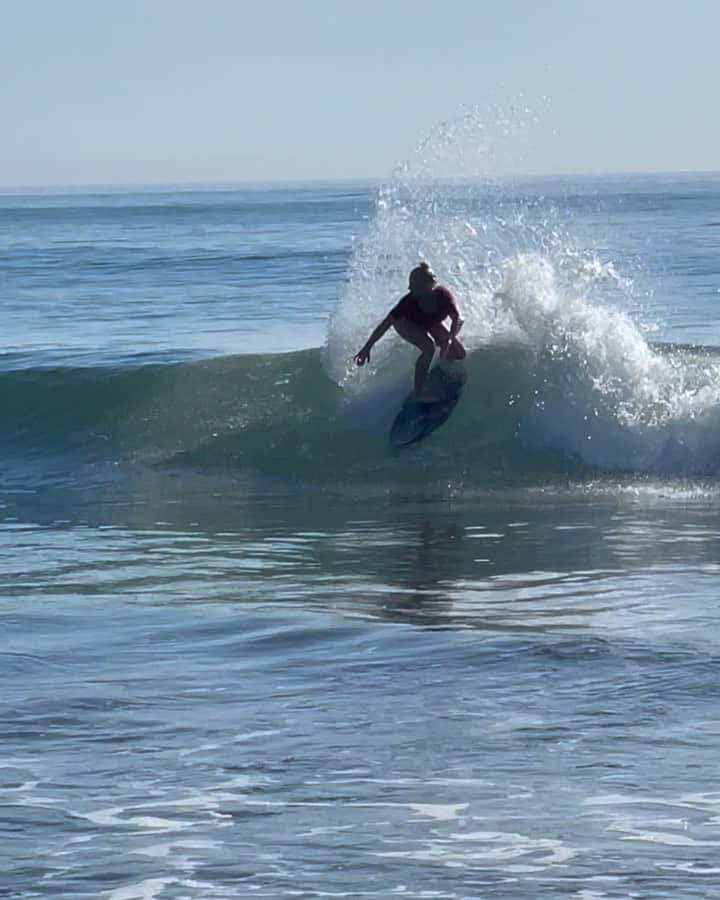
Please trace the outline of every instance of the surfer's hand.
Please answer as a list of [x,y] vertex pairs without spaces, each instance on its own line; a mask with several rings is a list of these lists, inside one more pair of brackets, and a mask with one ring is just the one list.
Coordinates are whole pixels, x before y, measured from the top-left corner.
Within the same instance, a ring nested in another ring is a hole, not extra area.
[[358,366],[362,366],[370,360],[370,348],[362,348],[353,358]]

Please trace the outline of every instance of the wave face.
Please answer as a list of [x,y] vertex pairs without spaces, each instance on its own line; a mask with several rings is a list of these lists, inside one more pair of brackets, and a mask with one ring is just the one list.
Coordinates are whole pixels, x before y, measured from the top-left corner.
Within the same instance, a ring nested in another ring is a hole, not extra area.
[[[467,483],[524,483],[553,476],[594,477],[599,471],[686,475],[716,475],[720,469],[720,354],[700,347],[652,347],[640,339],[627,317],[580,304],[547,310],[548,298],[537,295],[537,313],[547,330],[541,341],[497,344],[474,350],[467,361],[468,381],[458,407],[447,424],[421,444],[393,453],[386,438],[393,418],[410,386],[413,352],[403,345],[359,391],[346,391],[327,378],[320,349],[264,356],[223,357],[210,361],[157,364],[131,368],[30,369],[0,373],[0,386],[6,399],[0,424],[6,453],[25,460],[76,454],[97,461],[177,466],[205,471],[218,468],[288,480],[355,483],[359,489],[400,479],[461,479]],[[522,260],[506,284],[505,308],[511,313],[518,300],[528,316],[528,304],[518,292],[528,279],[552,278],[546,267],[536,260]]]

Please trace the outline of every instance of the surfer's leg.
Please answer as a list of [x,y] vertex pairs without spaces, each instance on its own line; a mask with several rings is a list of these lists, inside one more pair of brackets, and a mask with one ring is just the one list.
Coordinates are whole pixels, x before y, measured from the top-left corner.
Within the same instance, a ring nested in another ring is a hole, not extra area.
[[[447,343],[450,333],[448,328],[442,323],[438,323],[430,329],[430,334],[438,345],[442,347]],[[457,360],[464,359],[466,355],[466,350],[456,336],[448,347],[446,358],[453,360]]]
[[435,342],[421,327],[406,319],[402,318],[393,323],[396,332],[404,339],[419,349],[421,354],[416,363],[414,382],[415,392],[420,393],[421,389],[434,355],[435,349]]

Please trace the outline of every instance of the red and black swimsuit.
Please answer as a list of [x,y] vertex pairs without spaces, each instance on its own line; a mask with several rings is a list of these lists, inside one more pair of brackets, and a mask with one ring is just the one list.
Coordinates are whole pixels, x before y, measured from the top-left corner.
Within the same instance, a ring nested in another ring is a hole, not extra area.
[[411,292],[405,295],[389,313],[391,319],[404,318],[414,323],[427,332],[439,323],[443,322],[453,311],[457,312],[456,304],[452,294],[446,287],[438,286],[432,290],[433,303],[427,302],[427,307],[434,307],[434,311],[428,311],[420,302],[419,298]]

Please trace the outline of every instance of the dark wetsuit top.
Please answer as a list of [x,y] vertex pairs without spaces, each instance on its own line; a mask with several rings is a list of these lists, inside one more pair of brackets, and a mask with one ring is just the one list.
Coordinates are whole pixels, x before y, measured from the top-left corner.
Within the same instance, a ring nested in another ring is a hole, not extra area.
[[391,319],[404,318],[414,323],[425,331],[429,330],[446,319],[453,310],[457,311],[456,303],[452,294],[448,289],[442,286],[436,286],[432,292],[435,308],[435,312],[428,312],[421,305],[417,296],[411,293],[406,294],[389,313]]

